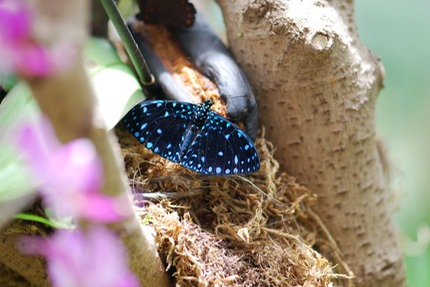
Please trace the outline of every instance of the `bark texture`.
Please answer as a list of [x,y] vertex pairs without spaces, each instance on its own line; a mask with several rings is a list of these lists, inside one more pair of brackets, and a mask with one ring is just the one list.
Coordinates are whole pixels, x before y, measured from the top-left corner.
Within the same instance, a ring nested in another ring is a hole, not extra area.
[[277,150],[275,155],[283,170],[296,177],[299,182],[318,194],[319,203],[316,211],[336,241],[344,258],[353,271],[355,286],[405,286],[403,260],[391,214],[391,206],[375,137],[375,110],[376,96],[382,87],[383,77],[383,68],[376,57],[360,42],[355,25],[353,1],[245,0],[218,0],[224,15],[231,50],[249,78],[257,95],[261,125],[266,128],[266,136],[274,145]]

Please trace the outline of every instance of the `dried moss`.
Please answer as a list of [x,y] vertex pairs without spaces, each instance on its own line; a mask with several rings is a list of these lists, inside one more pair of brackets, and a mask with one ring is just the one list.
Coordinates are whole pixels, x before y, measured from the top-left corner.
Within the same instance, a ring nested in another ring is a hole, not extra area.
[[[20,220],[13,220],[2,228],[0,236],[0,252],[1,256],[0,271],[0,286],[4,287],[27,286],[36,286],[46,285],[48,281],[45,269],[45,262],[43,258],[39,256],[27,256],[20,253],[19,250],[18,239],[24,236],[33,236],[46,237],[52,232],[52,228],[41,223],[32,221]],[[44,209],[40,200],[36,200],[33,204],[22,212],[41,216],[45,215]]]
[[178,286],[328,286],[338,275],[334,274],[330,262],[311,248],[318,240],[329,246],[331,242],[320,235],[321,226],[310,209],[316,202],[316,197],[307,189],[296,183],[295,179],[284,173],[278,174],[278,164],[273,158],[273,149],[270,143],[260,138],[255,142],[261,158],[261,168],[258,172],[245,176],[216,177],[199,175],[160,157],[147,150],[126,132],[117,130],[124,155],[128,175],[132,181],[137,213],[154,228],[160,253],[164,255],[168,268],[172,270]]
[[5,287],[19,287],[26,286],[30,287],[34,285],[32,285],[15,271],[2,264],[0,264],[0,286]]

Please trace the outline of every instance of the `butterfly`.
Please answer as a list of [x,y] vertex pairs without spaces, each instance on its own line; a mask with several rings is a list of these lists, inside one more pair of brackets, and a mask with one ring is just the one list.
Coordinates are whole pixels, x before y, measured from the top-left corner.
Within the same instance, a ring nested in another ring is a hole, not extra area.
[[163,24],[167,26],[183,28],[192,26],[194,22],[195,16],[196,11],[194,5],[190,3],[186,0],[138,0],[139,7],[141,12],[136,16],[138,19],[150,24]]
[[213,103],[210,99],[198,105],[190,103],[165,100],[152,100],[142,102],[131,109],[124,117],[123,121],[130,133],[150,150],[170,160],[198,173],[212,175],[224,175],[249,173],[258,170],[260,166],[260,159],[252,140],[241,130],[228,120],[210,109]]

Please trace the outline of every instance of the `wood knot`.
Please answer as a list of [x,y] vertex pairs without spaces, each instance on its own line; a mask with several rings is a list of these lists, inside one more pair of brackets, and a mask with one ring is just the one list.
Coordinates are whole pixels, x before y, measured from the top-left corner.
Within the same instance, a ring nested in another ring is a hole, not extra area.
[[316,33],[312,33],[308,39],[308,41],[313,48],[314,49],[320,51],[326,50],[330,48],[332,46],[333,42],[332,38],[330,36],[323,32],[314,32]]

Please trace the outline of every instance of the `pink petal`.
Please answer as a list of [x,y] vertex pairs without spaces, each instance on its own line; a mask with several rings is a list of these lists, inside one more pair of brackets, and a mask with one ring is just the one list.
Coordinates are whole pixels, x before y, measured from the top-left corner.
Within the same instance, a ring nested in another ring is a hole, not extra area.
[[47,257],[49,275],[54,287],[91,287],[95,286],[112,287],[134,287],[139,285],[135,276],[131,273],[127,267],[127,259],[126,252],[119,238],[112,232],[105,228],[97,226],[85,231],[77,230],[72,232],[63,230],[58,230],[48,241],[42,241],[39,239],[33,239],[33,246],[27,242],[25,251],[28,253],[36,253],[41,254]]
[[53,73],[54,67],[54,62],[53,64],[48,50],[43,47],[39,45],[26,43],[21,43],[16,50],[16,54],[20,56],[15,59],[15,68],[20,74],[30,76],[45,76]]
[[27,5],[22,1],[18,0],[2,0],[0,3],[0,40],[16,42],[28,37],[30,33],[31,14],[29,9]]
[[34,37],[31,33],[31,26],[33,22],[32,15],[29,5],[26,2],[18,0],[0,0],[0,72],[13,73],[17,73],[22,76],[30,77],[39,76],[46,76],[70,68],[76,60],[76,47],[68,43],[59,44],[55,42],[55,47],[51,49],[42,45],[34,41]]
[[41,194],[46,205],[52,209],[55,215],[59,217],[73,216],[77,218],[84,218],[97,222],[111,222],[121,220],[126,217],[123,211],[128,210],[128,205],[117,198],[106,196],[100,193],[102,182],[102,165],[92,142],[87,139],[77,139],[63,145],[56,139],[53,129],[47,120],[41,120],[39,126],[28,124],[22,128],[19,138],[19,145],[38,183],[41,183]]
[[86,202],[82,206],[82,210],[79,211],[82,217],[89,219],[95,222],[104,223],[119,221],[125,219],[127,216],[126,211],[128,210],[125,201],[121,207],[121,202],[120,198],[115,198],[101,195],[97,194],[87,194],[85,198]]
[[32,123],[27,124],[22,127],[18,137],[18,144],[26,160],[33,169],[32,170],[41,181],[44,181],[51,177],[53,171],[51,163],[51,155],[57,151],[60,147],[59,141],[54,137],[52,128],[49,122],[45,119],[40,122],[39,126]]
[[84,193],[97,192],[100,190],[102,183],[102,165],[99,159],[93,143],[90,140],[83,138],[72,141],[62,146],[62,148],[54,155],[52,164],[54,169],[58,171],[60,179],[74,183],[68,187],[71,189],[77,189]]

